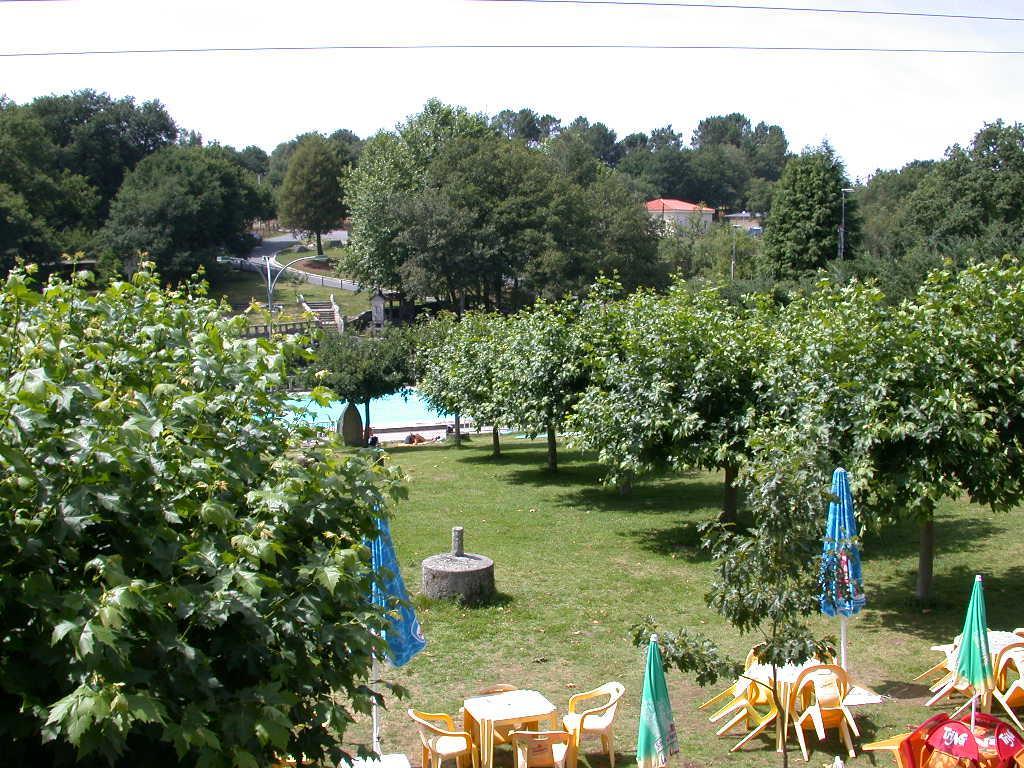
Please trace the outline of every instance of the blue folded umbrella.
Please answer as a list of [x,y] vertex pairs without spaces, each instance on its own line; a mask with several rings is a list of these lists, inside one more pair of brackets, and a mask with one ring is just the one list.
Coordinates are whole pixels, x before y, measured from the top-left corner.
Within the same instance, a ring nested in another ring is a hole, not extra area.
[[372,567],[382,577],[374,584],[371,597],[374,603],[390,610],[390,626],[383,632],[383,638],[388,648],[388,658],[394,666],[398,667],[407,663],[427,645],[412,606],[400,572],[388,522],[382,518],[378,518],[377,523],[380,535],[371,543]]
[[833,616],[839,615],[847,617],[854,615],[864,607],[866,599],[864,594],[859,546],[857,542],[858,530],[847,473],[844,469],[838,468],[833,472],[832,489],[833,499],[829,506],[821,569],[822,578],[821,609],[826,615]]

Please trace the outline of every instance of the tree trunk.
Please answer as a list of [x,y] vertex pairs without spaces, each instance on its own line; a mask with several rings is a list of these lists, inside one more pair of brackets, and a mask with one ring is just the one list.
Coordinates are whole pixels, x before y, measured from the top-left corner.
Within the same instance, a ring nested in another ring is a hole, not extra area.
[[547,437],[548,459],[548,470],[552,472],[557,472],[557,458],[555,432],[555,428],[553,420],[547,421]]
[[316,233],[316,238],[317,256],[323,256],[323,250],[322,245],[321,234],[318,230]]
[[932,593],[933,568],[935,545],[934,517],[931,513],[921,524],[919,546],[919,558],[916,588],[916,599],[922,603],[930,600]]
[[456,412],[455,416],[454,429],[454,435],[455,445],[457,448],[461,447],[461,421],[460,414]]
[[719,519],[722,523],[734,525],[737,523],[738,499],[738,489],[735,483],[738,473],[738,467],[734,464],[726,464],[725,469],[723,504]]
[[497,426],[493,426],[492,429],[492,456],[496,458],[500,457],[501,453],[499,430]]
[[368,444],[370,433],[370,400],[367,400],[364,404],[364,447]]

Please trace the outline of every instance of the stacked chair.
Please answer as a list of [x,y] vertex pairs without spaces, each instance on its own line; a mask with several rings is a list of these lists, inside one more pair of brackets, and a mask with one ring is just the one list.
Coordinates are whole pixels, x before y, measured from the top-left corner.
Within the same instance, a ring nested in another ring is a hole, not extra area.
[[792,699],[796,710],[794,723],[797,736],[805,762],[809,760],[804,730],[812,726],[821,742],[826,738],[826,729],[837,728],[851,758],[856,755],[849,730],[859,737],[859,730],[848,707],[843,703],[851,687],[849,678],[845,670],[836,665],[824,664],[807,668],[801,673],[794,685]]

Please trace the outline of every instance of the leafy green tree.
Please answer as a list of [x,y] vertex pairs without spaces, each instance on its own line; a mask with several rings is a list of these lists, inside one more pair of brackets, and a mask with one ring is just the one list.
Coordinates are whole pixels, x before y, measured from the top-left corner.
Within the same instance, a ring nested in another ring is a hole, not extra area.
[[261,214],[265,200],[246,173],[218,147],[198,147],[172,146],[163,149],[144,159],[126,179],[111,208],[111,215],[100,237],[114,255],[121,271],[133,271],[139,253],[144,252],[158,264],[164,277],[172,281],[184,280],[199,269],[212,267],[222,249],[240,250],[245,246],[243,236],[251,220]]
[[60,168],[60,150],[50,138],[42,121],[28,108],[0,99],[0,211],[0,269],[5,273],[19,256],[31,262],[52,261],[63,251],[77,251],[87,243],[90,233],[83,229],[83,223],[92,221],[100,202],[97,193],[84,177]]
[[501,326],[504,336],[495,387],[495,400],[501,404],[509,425],[517,427],[533,437],[545,432],[547,439],[549,471],[557,471],[557,431],[562,428],[586,384],[586,374],[583,362],[581,339],[573,330],[578,303],[575,299],[567,299],[556,304],[540,301],[531,308],[509,317]]
[[394,201],[401,196],[423,190],[428,166],[447,144],[459,137],[480,137],[492,132],[483,116],[469,114],[465,109],[446,105],[435,99],[427,102],[423,110],[398,126],[395,132],[380,132],[365,143],[357,166],[347,175],[346,195],[352,216],[352,244],[346,251],[345,270],[365,285],[393,288],[401,288],[399,268],[405,259],[405,249],[397,240],[401,230],[395,214]]
[[254,145],[249,145],[239,151],[240,162],[249,170],[259,176],[263,176],[267,174],[269,170],[269,155],[261,148]]
[[1019,251],[1024,243],[1021,226],[1024,221],[1024,205],[1020,202],[1024,189],[1024,124],[1007,125],[998,121],[986,125],[976,134],[970,146],[965,148],[955,145],[948,149],[944,160],[938,163],[921,179],[909,198],[906,215],[926,249],[966,263]]
[[[791,279],[825,266],[827,262],[837,256],[839,228],[842,220],[842,189],[849,186],[842,162],[826,142],[819,147],[805,150],[801,155],[789,161],[773,193],[771,210],[765,225],[765,251],[778,276],[784,279]],[[851,197],[846,200],[846,253],[854,252],[859,242],[859,219],[855,200]]]
[[947,269],[933,272],[912,302],[902,307],[898,317],[903,341],[893,363],[889,396],[879,404],[879,414],[870,414],[866,431],[872,441],[872,497],[879,515],[893,512],[920,520],[921,530],[916,597],[922,601],[930,600],[935,546],[934,511],[940,499],[967,496],[974,502],[1000,511],[1016,506],[1024,496],[1024,374],[1018,351],[1024,343],[1024,271],[1018,259],[1001,264],[980,264],[955,275]]
[[278,197],[279,216],[283,226],[316,235],[317,255],[323,255],[321,235],[340,225],[347,212],[341,180],[343,168],[325,140],[317,134],[304,138],[292,157]]
[[459,319],[451,315],[443,315],[424,328],[417,353],[418,365],[417,391],[433,406],[443,412],[471,417],[478,426],[492,424],[492,455],[497,458],[501,452],[499,428],[506,420],[505,405],[499,398],[498,382],[502,375],[502,367],[508,362],[503,356],[506,320],[503,315],[471,312]]
[[159,149],[173,144],[178,136],[177,126],[159,101],[148,101],[136,106],[133,98],[112,99],[108,94],[84,90],[64,95],[51,95],[35,99],[28,108],[42,123],[51,140],[58,148],[59,169],[84,177],[96,189],[100,201],[93,220],[82,223],[92,229],[98,228],[106,217],[111,203],[127,174],[143,159]]
[[747,310],[730,305],[713,290],[694,292],[685,283],[677,282],[665,297],[640,291],[617,303],[595,295],[582,314],[577,330],[588,342],[589,383],[569,420],[569,430],[581,446],[598,452],[598,459],[607,469],[606,481],[616,485],[628,485],[636,478],[667,468],[678,470],[697,468],[725,470],[723,518],[734,523],[737,515],[737,476],[749,453],[748,425],[759,403],[759,390],[755,367],[769,347],[766,339],[770,325],[766,308]]
[[195,293],[161,291],[156,275],[143,271],[97,292],[87,278],[51,283],[41,292],[15,271],[0,290],[0,321],[11,331],[0,340],[0,466],[0,553],[6,574],[0,584],[0,633],[5,639],[0,655],[0,752],[18,765],[257,766],[285,753],[336,763],[353,713],[369,711],[372,694],[366,684],[386,616],[366,598],[375,578],[364,542],[401,488],[395,472],[328,444],[297,446],[309,433],[280,419],[285,357],[301,351],[289,342],[243,340],[244,319],[224,317],[220,306]]
[[410,329],[397,326],[388,326],[376,336],[363,336],[352,333],[327,333],[322,335],[316,359],[316,367],[323,372],[323,382],[342,399],[354,404],[364,403],[364,426],[368,428],[371,423],[370,401],[399,391],[413,383],[416,336]]
[[[715,575],[705,598],[707,605],[721,615],[739,634],[757,637],[756,660],[772,667],[772,703],[783,712],[786,704],[778,674],[779,667],[834,655],[835,649],[831,637],[816,637],[810,626],[811,619],[820,615],[821,511],[828,504],[827,475],[818,472],[802,441],[777,441],[750,463],[743,481],[754,524],[747,530],[738,530],[721,523],[707,524],[700,531],[715,562]],[[720,648],[718,639],[687,627],[674,632],[661,630],[650,616],[633,627],[633,643],[642,647],[652,632],[657,632],[663,649],[663,664],[694,675],[699,685],[709,685],[724,677],[732,681],[742,672],[742,665],[729,659]],[[787,740],[783,740],[782,765],[788,766]]]

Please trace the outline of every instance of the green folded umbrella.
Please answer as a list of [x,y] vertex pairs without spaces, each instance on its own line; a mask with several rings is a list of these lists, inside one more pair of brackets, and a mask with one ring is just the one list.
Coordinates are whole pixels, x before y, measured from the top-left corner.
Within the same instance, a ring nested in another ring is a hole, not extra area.
[[679,749],[664,673],[661,654],[656,635],[651,635],[646,663],[642,695],[636,756],[638,768],[665,768],[671,755],[678,753]]
[[965,687],[969,684],[978,695],[995,689],[993,666],[988,641],[988,633],[985,602],[981,575],[977,575],[975,580],[967,610],[958,653],[957,665],[955,672],[957,687]]

